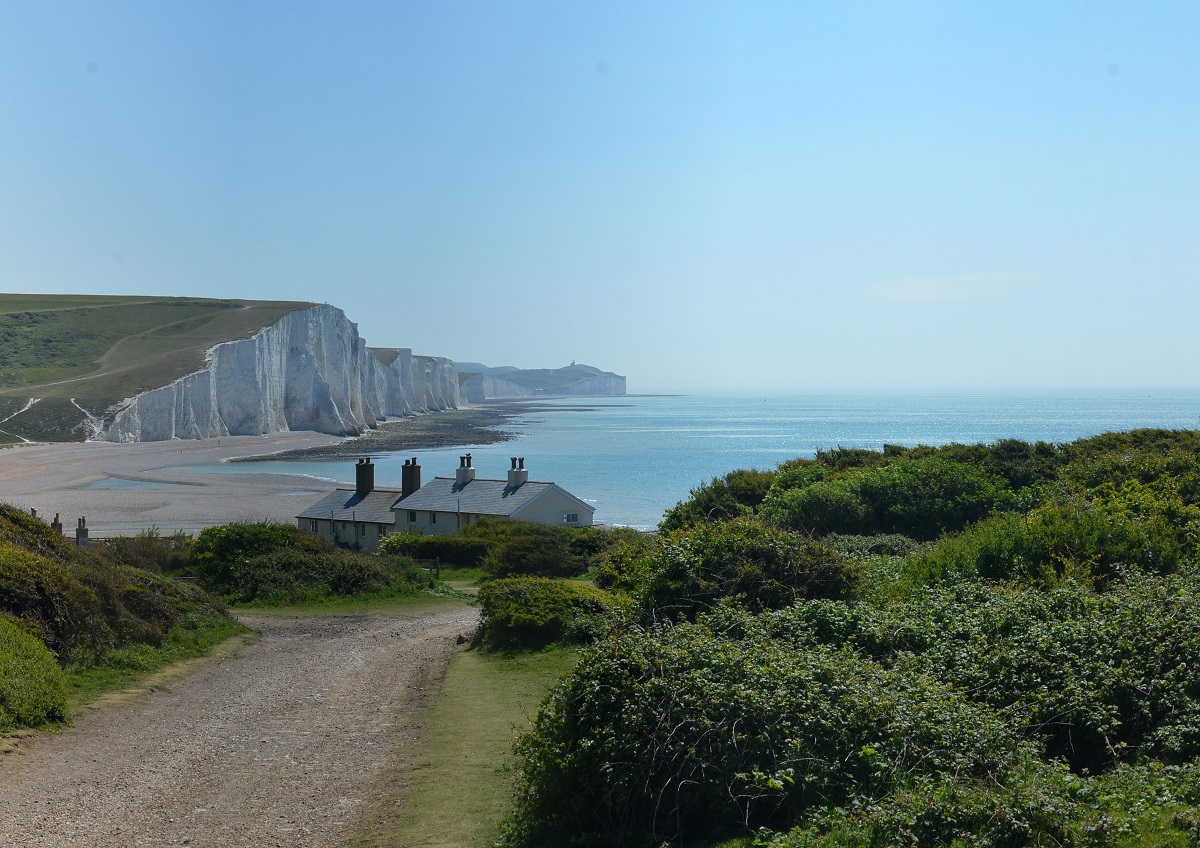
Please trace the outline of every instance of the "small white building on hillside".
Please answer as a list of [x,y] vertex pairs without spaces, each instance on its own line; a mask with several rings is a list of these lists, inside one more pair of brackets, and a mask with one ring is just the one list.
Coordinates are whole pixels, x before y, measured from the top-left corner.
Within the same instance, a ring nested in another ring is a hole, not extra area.
[[482,518],[500,518],[546,525],[591,526],[595,509],[553,482],[530,481],[523,457],[513,457],[506,479],[476,478],[470,453],[462,456],[455,477],[437,477],[423,486],[416,457],[403,463],[401,490],[374,488],[374,467],[369,458],[358,461],[355,488],[339,488],[297,515],[297,527],[337,543],[374,553],[386,533],[398,530],[428,534],[446,534]]

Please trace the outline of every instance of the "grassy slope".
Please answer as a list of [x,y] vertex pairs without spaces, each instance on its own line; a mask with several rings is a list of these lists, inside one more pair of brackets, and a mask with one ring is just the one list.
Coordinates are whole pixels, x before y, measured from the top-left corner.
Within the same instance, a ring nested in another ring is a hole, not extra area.
[[98,415],[112,403],[146,390],[159,387],[202,367],[206,350],[221,342],[248,337],[292,311],[309,307],[309,303],[198,299],[0,294],[0,418],[5,418],[23,407],[26,397],[41,397],[43,401],[0,425],[11,436],[0,435],[0,442],[24,438],[81,439],[83,432],[71,430],[84,418],[71,399]]

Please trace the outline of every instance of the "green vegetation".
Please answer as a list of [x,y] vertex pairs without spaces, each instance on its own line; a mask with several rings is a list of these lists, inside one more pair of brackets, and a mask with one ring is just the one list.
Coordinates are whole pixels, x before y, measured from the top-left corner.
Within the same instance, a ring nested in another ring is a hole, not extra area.
[[123,684],[133,675],[181,657],[198,655],[215,643],[242,629],[228,618],[220,604],[196,586],[105,558],[99,549],[79,549],[41,521],[7,505],[0,505],[0,676],[0,731],[67,719],[67,694],[73,707],[98,692]]
[[75,403],[100,416],[108,405],[142,391],[159,387],[202,367],[206,350],[218,343],[250,336],[290,312],[312,305],[305,303],[168,298],[57,296],[0,294],[0,393],[19,404],[6,404],[3,418],[21,409],[30,396],[43,399],[4,423],[2,438],[10,442],[20,439],[82,440],[87,435],[82,426],[85,415]]
[[22,628],[18,620],[0,615],[0,733],[18,728],[65,720],[67,716],[66,687],[64,674],[57,664],[53,655],[40,640]]
[[185,566],[203,587],[231,603],[267,605],[310,604],[332,599],[360,596],[395,597],[414,595],[434,588],[433,578],[410,558],[390,551],[376,557],[345,549],[286,524],[237,523],[204,529],[190,546]]
[[578,576],[601,565],[617,549],[641,539],[640,534],[628,529],[604,530],[588,527],[552,527],[495,519],[481,519],[451,534],[434,536],[406,533],[389,534],[380,545],[379,554],[404,556],[422,560],[437,560],[444,566],[468,569],[482,569],[496,578],[519,575],[554,577]]
[[559,677],[570,670],[578,657],[574,650],[561,648],[515,655],[466,651],[455,654],[439,692],[435,680],[425,690],[437,693],[429,696],[424,739],[415,749],[405,749],[402,760],[375,789],[373,806],[363,815],[364,824],[352,844],[357,847],[438,845],[484,848],[493,844],[499,833],[498,823],[510,808],[513,789],[513,743],[517,734],[526,729],[539,704]]
[[540,649],[553,643],[590,641],[614,614],[629,606],[621,597],[586,583],[538,577],[520,577],[488,581],[480,589],[478,595],[481,611],[480,643],[492,649]]
[[501,837],[504,845],[742,845],[799,846],[972,845],[1200,845],[1200,603],[1200,433],[1141,430],[1056,445],[1005,440],[992,445],[832,450],[767,471],[737,471],[704,485],[666,514],[657,541],[615,540],[589,562],[590,573],[614,600],[602,610],[575,603],[569,581],[499,581],[482,587],[501,647],[539,643],[505,622],[548,622],[547,638],[587,641],[576,669],[555,689],[517,748],[521,770],[516,805]]

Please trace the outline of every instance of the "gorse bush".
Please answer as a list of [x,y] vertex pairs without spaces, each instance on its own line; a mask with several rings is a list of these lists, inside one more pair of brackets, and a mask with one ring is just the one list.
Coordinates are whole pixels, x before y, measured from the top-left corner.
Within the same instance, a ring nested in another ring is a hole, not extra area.
[[181,530],[165,537],[155,528],[149,528],[132,537],[116,537],[108,540],[96,550],[105,558],[116,563],[159,573],[172,573],[184,570],[189,564],[189,545],[192,539]]
[[284,548],[236,562],[231,568],[230,575],[235,588],[226,596],[234,603],[288,604],[314,601],[327,598],[382,593],[410,595],[432,587],[433,579],[413,563],[395,558],[376,558],[337,548],[319,552]]
[[661,531],[666,532],[682,529],[704,521],[727,519],[750,515],[767,494],[776,476],[774,472],[740,469],[693,489],[688,500],[680,502],[666,512],[659,526]]
[[456,533],[432,536],[404,532],[388,534],[380,543],[378,554],[386,556],[403,556],[415,559],[437,561],[444,567],[479,568],[490,549],[489,542]]
[[158,644],[179,615],[200,608],[221,609],[203,590],[139,569],[113,563],[93,551],[78,549],[42,522],[8,506],[0,505],[0,610],[18,618],[50,648],[60,661],[86,664],[100,661],[109,650],[130,643]]
[[773,487],[763,502],[762,513],[768,520],[785,527],[820,535],[835,533],[851,535],[900,534],[921,540],[932,540],[943,532],[957,530],[1013,503],[1013,496],[1005,481],[981,468],[935,456],[900,460],[876,467],[864,466],[839,477],[828,478],[797,488]]
[[14,619],[0,613],[0,733],[23,727],[66,720],[67,712],[65,677],[54,656],[37,637],[31,634]]
[[628,603],[619,597],[584,583],[537,577],[520,577],[489,581],[480,588],[481,624],[477,641],[487,647],[499,649],[539,649],[555,642],[589,642],[605,624],[608,617],[627,611]]

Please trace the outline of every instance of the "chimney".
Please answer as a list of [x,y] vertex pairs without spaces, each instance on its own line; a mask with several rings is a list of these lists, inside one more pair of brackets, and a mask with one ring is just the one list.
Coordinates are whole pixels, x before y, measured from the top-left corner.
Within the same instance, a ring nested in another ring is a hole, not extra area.
[[420,474],[420,467],[417,463],[417,458],[414,457],[410,460],[405,460],[402,469],[402,483],[401,498],[404,498],[420,489],[421,485]]
[[53,521],[51,525],[52,530],[61,536],[63,532],[63,527],[59,513],[56,513]]
[[374,467],[369,457],[360,460],[356,465],[356,495],[361,498],[370,494],[374,487]]
[[460,465],[456,472],[456,487],[462,487],[475,479],[475,470],[472,465],[472,458],[470,452],[464,456],[460,456]]
[[518,488],[528,481],[528,471],[524,466],[524,457],[511,457],[511,467],[508,473],[508,488],[513,489]]
[[75,532],[76,540],[77,545],[81,548],[88,548],[89,544],[88,535],[89,531],[86,525],[86,517],[81,517]]
[[31,517],[36,518],[37,518],[37,509],[35,508],[31,508],[30,513],[31,511]]

